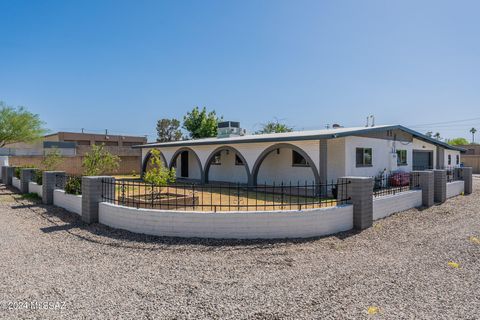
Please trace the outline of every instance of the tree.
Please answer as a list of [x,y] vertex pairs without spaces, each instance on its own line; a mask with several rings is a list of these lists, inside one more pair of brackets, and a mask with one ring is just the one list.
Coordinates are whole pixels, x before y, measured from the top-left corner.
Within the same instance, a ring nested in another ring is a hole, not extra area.
[[180,129],[179,130],[180,125],[180,121],[176,119],[162,119],[158,120],[156,130],[157,128],[157,141],[160,142],[176,141],[181,139],[182,133]]
[[55,148],[49,152],[48,153],[44,158],[42,161],[42,167],[44,170],[51,171],[57,169],[57,166],[63,161],[62,158],[61,154],[57,147]]
[[433,136],[435,139],[440,140],[442,139],[440,133],[438,132],[436,132]]
[[446,142],[451,145],[455,146],[458,145],[467,145],[469,144],[467,139],[463,138],[464,137],[460,137],[458,138],[448,139]]
[[258,131],[256,131],[256,134],[280,133],[288,132],[292,132],[293,128],[283,123],[281,123],[277,120],[273,121],[270,121],[266,123],[262,124],[262,129]]
[[428,133],[427,131],[425,135],[428,137],[432,138],[433,136],[433,132],[432,131],[428,131]]
[[6,103],[0,101],[0,147],[3,147],[7,144],[21,142],[33,142],[41,138],[47,131],[44,127],[44,122],[40,120],[39,115],[31,113],[23,107],[14,108],[4,104]]
[[198,107],[194,107],[192,111],[187,113],[184,117],[183,124],[183,128],[187,130],[191,139],[194,139],[210,137],[215,137],[217,134],[218,122],[222,119],[217,117],[215,111],[207,112],[205,107],[200,111]]
[[477,130],[476,128],[472,128],[471,127],[470,132],[472,135],[472,144],[475,143],[475,135],[477,131]]
[[168,169],[164,166],[160,155],[160,151],[154,149],[150,151],[151,155],[149,160],[150,164],[149,169],[145,172],[144,177],[144,181],[151,184],[155,186],[165,186],[169,183],[175,182],[176,177],[176,173],[174,168]]
[[114,155],[107,151],[104,144],[100,145],[93,145],[91,151],[85,154],[82,164],[82,166],[84,169],[84,175],[89,176],[96,176],[104,174],[111,173],[115,172],[119,167],[120,159],[117,155]]

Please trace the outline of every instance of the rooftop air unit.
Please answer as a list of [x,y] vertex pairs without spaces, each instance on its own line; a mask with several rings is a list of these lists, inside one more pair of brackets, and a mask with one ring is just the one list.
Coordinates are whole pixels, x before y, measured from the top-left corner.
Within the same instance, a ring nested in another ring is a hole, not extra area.
[[226,121],[218,123],[217,138],[226,138],[234,136],[242,136],[246,133],[245,129],[240,128],[240,124],[239,122],[229,121]]

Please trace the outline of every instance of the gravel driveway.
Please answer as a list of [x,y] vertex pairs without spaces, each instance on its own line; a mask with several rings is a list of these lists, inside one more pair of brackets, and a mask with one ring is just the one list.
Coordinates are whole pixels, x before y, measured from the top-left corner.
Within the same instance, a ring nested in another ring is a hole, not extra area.
[[[475,193],[467,197],[460,196],[426,210],[410,210],[379,221],[372,228],[360,233],[349,233],[318,239],[276,242],[251,242],[188,240],[142,236],[115,230],[99,225],[84,226],[75,215],[51,206],[44,206],[25,199],[0,186],[0,270],[1,274],[0,291],[0,318],[56,319],[111,318],[180,319],[330,319],[338,318],[406,319],[480,319],[480,179],[475,179]],[[24,307],[26,302],[32,302],[37,308],[10,310],[6,307]],[[51,309],[37,309],[49,301]]]

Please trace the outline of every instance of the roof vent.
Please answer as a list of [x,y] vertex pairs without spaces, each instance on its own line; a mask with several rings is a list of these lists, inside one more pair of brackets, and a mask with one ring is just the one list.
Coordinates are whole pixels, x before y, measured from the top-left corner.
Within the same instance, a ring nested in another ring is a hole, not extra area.
[[240,128],[240,124],[239,122],[229,121],[226,121],[218,123],[217,138],[226,138],[234,136],[242,136],[246,133],[245,129]]

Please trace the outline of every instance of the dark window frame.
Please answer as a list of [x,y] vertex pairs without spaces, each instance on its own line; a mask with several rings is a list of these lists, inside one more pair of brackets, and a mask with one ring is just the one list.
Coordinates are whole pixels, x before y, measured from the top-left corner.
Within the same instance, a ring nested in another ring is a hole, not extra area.
[[448,154],[447,161],[448,165],[451,165],[452,163],[452,158],[451,154]]
[[[407,166],[408,164],[408,151],[405,149],[399,149],[401,150],[396,150],[397,158],[397,166]],[[404,161],[401,161],[401,153],[404,153]]]
[[[357,147],[356,150],[355,156],[356,162],[356,166],[357,168],[364,167],[373,167],[373,150],[374,149],[370,148]],[[370,159],[369,164],[366,160],[366,156],[368,149],[370,152]],[[361,152],[362,156],[362,160],[360,164],[359,161],[359,152]]]
[[292,151],[292,167],[310,167],[310,165],[305,157],[297,151],[293,150]]
[[457,154],[456,157],[456,165],[459,165],[460,163],[460,155]]

